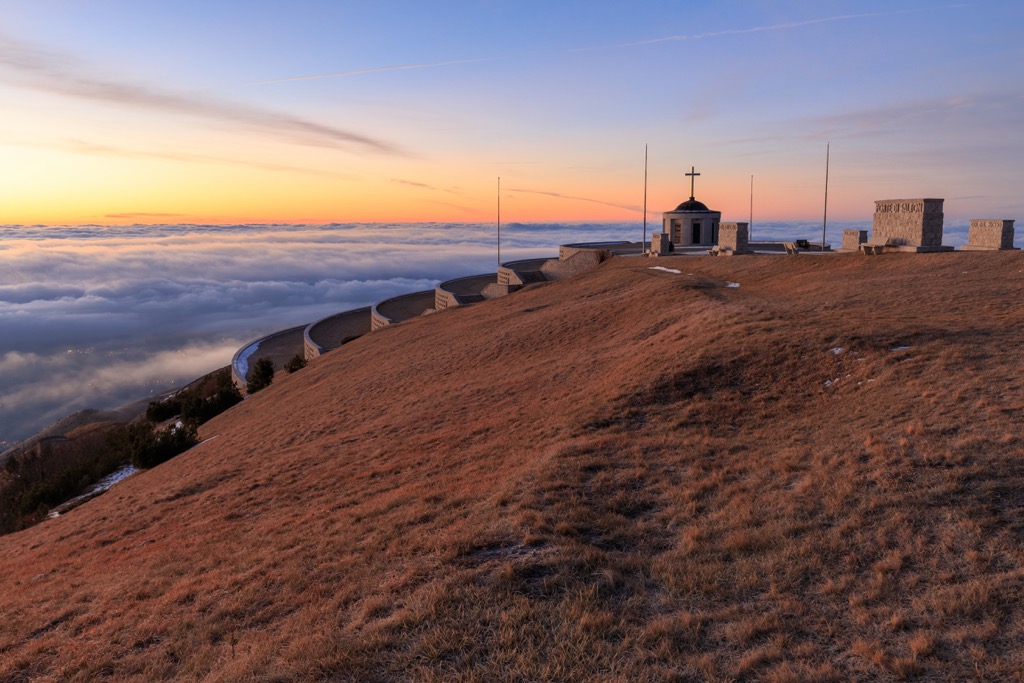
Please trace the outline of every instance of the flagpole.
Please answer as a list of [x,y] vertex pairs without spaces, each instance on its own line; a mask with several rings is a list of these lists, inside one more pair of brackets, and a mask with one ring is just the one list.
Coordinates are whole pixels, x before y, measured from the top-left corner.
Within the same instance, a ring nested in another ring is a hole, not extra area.
[[821,251],[824,253],[826,236],[827,216],[827,200],[828,186],[829,162],[830,142],[827,142],[826,163],[825,189],[824,200],[823,232],[821,247]]
[[643,211],[643,238],[641,244],[641,254],[646,254],[646,244],[647,240],[646,236],[647,226],[647,194],[648,172],[648,146],[645,142],[645,155],[644,178]]
[[502,267],[502,177],[498,175],[498,268]]
[[753,240],[752,228],[753,226],[752,214],[753,210],[753,193],[754,177],[752,173],[751,177],[750,190],[750,213],[748,229],[748,240],[752,242]]

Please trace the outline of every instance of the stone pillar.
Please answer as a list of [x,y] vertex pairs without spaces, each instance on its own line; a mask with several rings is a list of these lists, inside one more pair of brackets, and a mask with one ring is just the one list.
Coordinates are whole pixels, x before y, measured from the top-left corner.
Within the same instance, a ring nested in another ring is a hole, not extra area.
[[719,227],[719,237],[718,244],[720,253],[745,254],[750,253],[748,237],[748,222],[722,222]]
[[860,245],[867,242],[868,230],[843,230],[841,251],[853,251],[855,252],[860,250]]
[[651,242],[650,251],[651,255],[658,256],[667,255],[670,251],[670,244],[671,242],[670,235],[665,233],[655,233],[651,235]]
[[968,244],[962,247],[962,250],[1014,250],[1014,220],[979,219],[975,219],[970,222]]

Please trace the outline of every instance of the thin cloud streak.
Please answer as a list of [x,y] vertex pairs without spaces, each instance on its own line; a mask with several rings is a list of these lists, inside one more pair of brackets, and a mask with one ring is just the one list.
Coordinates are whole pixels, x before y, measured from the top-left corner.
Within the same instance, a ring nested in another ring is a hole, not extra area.
[[423,189],[434,190],[438,190],[435,187],[422,182],[406,180],[402,179],[393,178],[390,180],[394,183]]
[[607,202],[590,198],[569,195],[553,192],[532,190],[516,188],[511,188],[506,191],[512,192],[547,196],[564,199],[580,201],[598,204],[630,211],[643,214],[643,208],[632,205],[625,205]]
[[[997,92],[984,92],[953,97],[924,99],[818,117],[808,120],[807,124],[825,128],[838,134],[845,131],[856,132],[883,130],[891,132],[902,126],[902,130],[913,127],[919,130],[925,125],[952,120],[958,124],[958,128],[968,129],[973,123],[976,127],[980,122],[990,123],[1001,118],[1011,124],[1024,101],[1024,89],[1011,87]],[[982,132],[989,132],[983,127]]]
[[0,139],[0,145],[30,148],[52,149],[86,155],[108,156],[135,159],[156,159],[175,162],[237,166],[279,172],[352,179],[357,176],[289,165],[180,152],[166,152],[151,150],[138,150],[75,139],[59,141],[32,141],[9,139]]
[[478,210],[458,204],[436,200],[421,200],[422,203],[427,203],[456,209],[468,215],[476,215],[480,213]]
[[122,106],[178,114],[215,121],[241,124],[285,136],[302,143],[360,149],[380,153],[399,154],[400,150],[391,143],[347,130],[260,108],[150,87],[142,84],[112,81],[80,71],[68,58],[61,58],[0,35],[0,77],[9,84],[33,90],[72,98]]
[[455,60],[442,62],[384,66],[349,71],[289,77],[256,82],[252,85],[266,85],[290,82],[321,79],[346,77],[398,70],[412,70],[483,62],[491,59],[479,59]]
[[133,213],[117,213],[105,214],[105,218],[122,219],[133,218],[131,219],[144,218],[163,218],[180,217],[184,214],[170,213],[131,212]]
[[445,192],[451,194],[460,194],[460,190],[449,188],[441,188],[422,182],[396,178],[391,178],[391,182],[402,185],[439,192]]
[[933,7],[898,11],[843,15],[769,25],[751,27],[740,29],[730,29],[700,34],[684,34],[661,37],[609,46],[576,48],[569,52],[581,52],[606,49],[636,47],[668,42],[677,42],[706,39],[734,35],[740,35],[764,32],[790,30],[818,24],[859,19],[889,17],[944,9],[939,7]]

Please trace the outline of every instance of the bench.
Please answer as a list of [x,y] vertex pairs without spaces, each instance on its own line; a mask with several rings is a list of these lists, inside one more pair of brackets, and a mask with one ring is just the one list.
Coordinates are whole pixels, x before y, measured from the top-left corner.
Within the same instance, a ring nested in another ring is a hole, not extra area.
[[866,242],[860,244],[860,250],[866,255],[878,255],[884,253],[886,247],[891,246],[895,246],[898,244],[896,240],[892,238],[873,237]]

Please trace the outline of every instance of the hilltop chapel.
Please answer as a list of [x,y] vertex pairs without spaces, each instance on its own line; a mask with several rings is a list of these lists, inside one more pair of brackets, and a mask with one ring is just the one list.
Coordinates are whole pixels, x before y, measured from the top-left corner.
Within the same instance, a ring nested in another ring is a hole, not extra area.
[[667,235],[673,246],[681,247],[694,246],[712,246],[718,243],[718,234],[721,212],[711,210],[703,203],[695,199],[694,190],[695,177],[701,175],[691,166],[691,171],[685,175],[691,178],[691,193],[689,199],[678,205],[674,210],[663,212],[663,234]]

